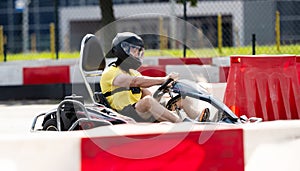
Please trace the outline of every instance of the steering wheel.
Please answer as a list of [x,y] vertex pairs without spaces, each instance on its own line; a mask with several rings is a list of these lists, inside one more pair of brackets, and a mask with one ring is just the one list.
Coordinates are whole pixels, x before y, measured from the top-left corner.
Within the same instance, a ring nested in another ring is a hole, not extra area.
[[167,89],[168,84],[172,82],[173,81],[175,80],[171,78],[168,78],[170,79],[166,79],[168,80],[166,81],[154,92],[153,97],[154,99],[159,100],[162,95],[165,94],[165,90]]

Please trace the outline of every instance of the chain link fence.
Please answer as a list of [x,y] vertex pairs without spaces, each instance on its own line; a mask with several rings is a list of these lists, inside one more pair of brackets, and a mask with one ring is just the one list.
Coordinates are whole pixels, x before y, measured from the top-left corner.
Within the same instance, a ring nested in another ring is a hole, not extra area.
[[[117,31],[131,31],[139,34],[148,33],[143,35],[147,49],[181,49],[186,42],[171,39],[174,35],[191,42],[188,48],[203,49],[213,49],[217,53],[210,53],[206,51],[201,52],[203,56],[223,56],[241,54],[252,55],[253,34],[255,36],[256,54],[300,54],[300,0],[198,0],[196,6],[191,6],[190,1],[187,1],[186,12],[186,18],[187,22],[197,28],[197,32],[190,32],[179,26],[178,21],[184,20],[184,5],[174,0],[113,0],[114,6],[114,15],[117,20],[122,19],[117,25]],[[24,52],[24,49],[29,51],[38,52],[51,52],[51,46],[50,24],[55,22],[55,6],[53,0],[30,0],[28,11],[28,21],[24,20],[24,7],[20,9],[17,8],[17,1],[23,1],[21,0],[0,1],[0,23],[3,33],[2,40],[4,47],[1,54],[6,53],[11,54]],[[58,0],[58,20],[59,52],[78,52],[80,47],[80,42],[83,36],[88,33],[95,33],[105,26],[101,24],[101,14],[99,4],[99,0]],[[164,38],[158,35],[164,35]],[[209,45],[205,44],[209,41]]]

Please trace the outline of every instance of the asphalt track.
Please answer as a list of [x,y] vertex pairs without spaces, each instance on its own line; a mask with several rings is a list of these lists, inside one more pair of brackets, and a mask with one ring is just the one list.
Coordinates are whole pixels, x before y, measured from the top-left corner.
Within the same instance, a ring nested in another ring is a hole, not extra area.
[[58,103],[54,102],[56,101],[41,100],[36,100],[38,101],[1,101],[0,104],[0,133],[1,135],[6,134],[23,134],[30,133],[30,130],[34,117],[40,113],[45,112],[57,106]]

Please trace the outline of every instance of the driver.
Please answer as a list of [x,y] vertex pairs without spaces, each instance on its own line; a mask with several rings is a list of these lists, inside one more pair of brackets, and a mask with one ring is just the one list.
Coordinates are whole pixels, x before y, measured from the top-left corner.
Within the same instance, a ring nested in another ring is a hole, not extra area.
[[142,76],[137,70],[142,64],[144,52],[144,44],[142,38],[135,34],[130,32],[123,32],[116,35],[112,42],[112,49],[107,53],[106,57],[117,57],[116,61],[109,64],[109,67],[104,70],[100,82],[101,90],[111,107],[124,115],[132,118],[139,122],[169,121],[174,123],[182,121],[179,116],[161,105],[158,101],[153,98],[151,92],[146,88],[156,85],[160,85],[170,78],[177,80],[179,76],[178,73],[171,73],[164,77],[156,77]]

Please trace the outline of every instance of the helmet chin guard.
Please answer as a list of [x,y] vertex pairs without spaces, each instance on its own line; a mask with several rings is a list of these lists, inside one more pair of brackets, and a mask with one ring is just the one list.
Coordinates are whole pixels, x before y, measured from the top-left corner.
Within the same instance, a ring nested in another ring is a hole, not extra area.
[[128,69],[133,69],[135,70],[139,68],[142,64],[142,62],[140,58],[132,57],[134,56],[130,56],[128,57],[119,64],[121,65],[119,65],[121,69],[128,72],[130,70]]

